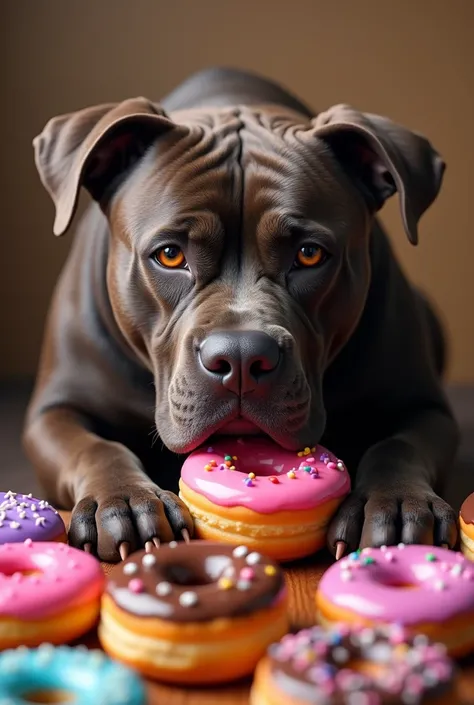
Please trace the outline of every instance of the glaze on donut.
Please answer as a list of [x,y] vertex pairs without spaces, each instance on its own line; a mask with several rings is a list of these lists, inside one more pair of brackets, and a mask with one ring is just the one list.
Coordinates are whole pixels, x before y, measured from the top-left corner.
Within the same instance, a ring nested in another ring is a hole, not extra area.
[[235,544],[242,542],[278,560],[289,560],[308,555],[321,548],[325,541],[327,523],[350,489],[350,479],[343,462],[320,446],[296,452],[284,450],[267,438],[251,437],[243,439],[227,438],[216,441],[212,447],[200,449],[189,455],[182,467],[180,483],[180,496],[187,505],[194,519],[196,535],[201,538]]
[[34,498],[31,494],[25,495],[9,491],[5,493],[0,491],[0,543],[20,543],[28,539],[35,541],[60,541],[65,542],[67,539],[65,525],[58,513],[47,501]]
[[0,654],[0,705],[26,705],[26,702],[71,702],[75,705],[132,705],[146,705],[146,695],[145,688],[139,677],[130,670],[110,660],[103,652],[96,649],[90,650],[81,646],[73,648],[64,646],[56,647],[45,642],[35,649],[20,648],[6,651]]
[[152,553],[137,552],[111,570],[103,601],[99,634],[102,645],[112,657],[125,661],[147,675],[178,683],[209,683],[229,680],[250,673],[276,633],[279,639],[288,629],[286,588],[283,573],[275,562],[242,546],[236,547],[193,540],[190,544],[173,542]]
[[56,644],[66,642],[88,631],[95,623],[99,614],[100,598],[105,580],[100,564],[94,557],[61,543],[51,542],[35,543],[28,539],[23,543],[0,545],[0,649],[13,648],[20,645],[35,646],[47,641]]
[[258,665],[251,693],[250,705],[422,705],[433,702],[439,705],[452,703],[454,669],[443,645],[432,644],[425,635],[411,636],[398,626],[381,626],[374,628],[361,628],[338,625],[327,631],[319,627],[304,630],[295,635],[287,635],[277,644],[271,646],[265,659]]
[[331,624],[336,622],[372,624],[394,622],[405,625],[412,633],[422,633],[437,641],[444,643],[452,654],[462,654],[471,650],[474,645],[474,570],[472,564],[459,553],[437,547],[400,544],[394,547],[369,548],[352,553],[346,558],[332,565],[323,576],[319,584],[316,598],[318,617],[322,624]]

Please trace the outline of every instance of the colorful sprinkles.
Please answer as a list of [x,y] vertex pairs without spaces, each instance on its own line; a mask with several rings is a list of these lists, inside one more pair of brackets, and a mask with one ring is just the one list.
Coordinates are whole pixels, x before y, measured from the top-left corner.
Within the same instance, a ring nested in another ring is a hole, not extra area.
[[198,604],[198,598],[197,594],[193,591],[184,591],[179,597],[179,602],[181,606],[188,607],[192,607]]
[[127,575],[133,575],[137,573],[138,571],[138,566],[136,563],[130,562],[131,563],[126,563],[123,568],[123,572]]
[[316,447],[311,448],[307,447],[306,447],[303,449],[304,450],[297,453],[298,457],[301,457],[308,456],[316,451]]
[[[268,651],[273,673],[283,672],[285,678],[279,680],[280,686],[291,696],[299,692],[299,698],[314,702],[336,701],[342,705],[380,705],[386,699],[406,705],[419,705],[425,696],[434,697],[443,694],[450,688],[454,673],[453,664],[447,656],[443,645],[432,643],[422,635],[412,637],[397,625],[383,626],[372,628],[341,625],[328,631],[318,626],[285,636],[280,642],[271,646]],[[351,661],[378,663],[379,668],[371,674],[351,669]]]
[[241,546],[237,546],[233,551],[233,556],[236,558],[240,558],[245,557],[248,553],[248,549],[246,546],[242,545]]
[[252,552],[247,555],[246,560],[246,561],[248,565],[254,565],[260,562],[262,558],[262,556],[257,552]]
[[[313,479],[317,479],[321,476],[318,469],[315,465],[316,459],[313,454],[316,452],[316,447],[307,447],[296,453],[297,458],[301,458],[299,466],[291,468],[285,475],[290,479],[297,479],[299,472],[310,475]],[[238,469],[238,456],[226,453],[220,463],[213,459],[205,463],[203,470],[210,473],[216,469],[220,471],[233,471]],[[280,480],[276,475],[264,476],[258,476],[254,471],[250,471],[242,481],[247,487],[255,487],[259,486],[261,482],[269,481],[273,484],[280,484]],[[346,467],[341,459],[331,460],[329,453],[325,452],[320,455],[319,461],[324,463],[329,470],[345,471]],[[206,453],[215,453],[214,448],[208,447]],[[283,466],[274,466],[279,473],[283,468]]]
[[158,596],[163,597],[170,595],[172,591],[172,586],[169,582],[165,581],[161,581],[163,582],[158,583],[156,587],[156,592]]
[[143,592],[144,588],[144,584],[142,580],[138,578],[135,578],[129,581],[128,587],[130,591],[138,594],[139,593]]
[[[220,576],[214,580],[218,590],[227,591],[234,589],[242,591],[250,590],[253,584],[259,577],[276,575],[278,571],[277,567],[270,563],[266,563],[262,555],[255,551],[250,551],[245,545],[235,546],[232,552],[232,557],[244,563],[239,566],[230,561],[221,572]],[[132,560],[124,563],[122,567],[122,573],[129,578],[126,584],[129,591],[137,595],[146,592],[145,580],[149,579],[150,570],[158,566],[159,556],[151,554],[144,554],[140,561],[143,572],[139,574],[140,568],[139,563]],[[178,590],[177,600],[182,607],[189,608],[193,607],[199,603],[199,595],[193,590],[183,589],[181,585],[172,583],[165,580],[158,580],[154,590],[157,596],[161,598],[169,597],[174,591]]]
[[142,563],[144,567],[149,568],[155,565],[156,563],[156,558],[154,555],[150,554],[146,554],[142,559]]
[[227,590],[233,588],[234,584],[233,580],[229,578],[224,576],[219,579],[218,583],[218,587],[223,590]]
[[[340,573],[340,577],[343,582],[347,582],[353,579],[353,570],[357,570],[377,563],[377,560],[383,560],[390,563],[397,562],[396,552],[405,549],[405,543],[400,543],[391,550],[383,544],[378,550],[367,548],[350,553],[346,558],[338,562]],[[469,581],[474,579],[474,572],[462,562],[449,564],[445,561],[440,561],[437,555],[432,552],[428,552],[423,556],[427,563],[437,563],[437,570],[440,572],[432,574],[425,580],[426,584],[430,584],[435,591],[445,591],[449,586],[448,582],[442,578],[441,573]],[[459,554],[451,554],[459,561]],[[369,554],[378,552],[377,558]]]

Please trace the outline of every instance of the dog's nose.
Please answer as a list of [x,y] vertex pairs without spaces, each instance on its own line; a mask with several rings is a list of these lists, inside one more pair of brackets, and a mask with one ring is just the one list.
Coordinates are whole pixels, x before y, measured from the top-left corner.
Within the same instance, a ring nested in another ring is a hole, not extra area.
[[247,331],[233,331],[214,333],[208,336],[202,343],[199,351],[201,363],[208,375],[236,394],[246,394],[253,391],[259,386],[271,381],[274,372],[278,366],[280,358],[280,351],[277,341],[267,334],[259,331],[245,330]]

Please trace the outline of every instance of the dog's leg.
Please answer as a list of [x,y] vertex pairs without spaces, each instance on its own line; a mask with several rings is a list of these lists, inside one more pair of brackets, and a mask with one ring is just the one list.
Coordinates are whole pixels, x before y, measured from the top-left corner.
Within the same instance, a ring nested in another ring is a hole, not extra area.
[[25,449],[36,469],[51,501],[61,507],[70,508],[74,506],[69,533],[70,544],[79,548],[90,547],[102,560],[115,561],[148,542],[169,541],[180,536],[186,539],[193,529],[192,519],[186,507],[173,493],[162,490],[149,479],[137,457],[122,444],[105,440],[94,433],[92,424],[86,417],[67,408],[56,408],[39,414],[27,423],[24,436]]
[[328,539],[330,547],[335,551],[338,542],[343,542],[349,551],[359,547],[392,545],[398,542],[408,543],[445,544],[453,548],[457,539],[456,516],[452,508],[434,492],[439,478],[452,461],[458,440],[458,432],[454,420],[442,409],[428,408],[406,417],[396,433],[372,446],[363,456],[358,468],[352,493],[341,506],[331,524]]
[[[328,411],[328,427],[324,445],[338,452],[351,470],[353,491],[340,507],[331,524],[328,535],[329,548],[340,557],[336,544],[343,541],[346,550],[399,543],[430,543],[455,545],[457,533],[455,512],[438,495],[447,476],[451,473],[459,439],[459,430],[442,387],[440,376],[444,365],[445,347],[443,331],[431,307],[409,284],[393,254],[388,240],[377,224],[372,240],[373,276],[363,317],[356,332],[326,376],[326,398],[337,401]],[[344,395],[337,397],[341,379],[352,379],[350,389],[344,388]]]

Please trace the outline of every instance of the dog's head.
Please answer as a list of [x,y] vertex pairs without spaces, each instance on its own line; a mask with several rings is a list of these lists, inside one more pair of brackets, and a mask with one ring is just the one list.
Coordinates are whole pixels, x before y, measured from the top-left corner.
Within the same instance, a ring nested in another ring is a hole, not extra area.
[[175,452],[189,451],[215,433],[264,432],[288,450],[315,444],[320,439],[326,422],[321,383],[325,368],[350,337],[362,314],[370,281],[369,241],[373,217],[388,197],[398,190],[403,225],[411,242],[417,243],[417,222],[439,192],[444,164],[427,140],[379,116],[364,114],[341,104],[310,121],[281,107],[197,110],[166,115],[161,108],[140,97],[117,104],[100,106],[52,119],[34,142],[37,164],[42,180],[56,205],[55,234],[64,234],[73,216],[80,187],[84,186],[100,205],[111,226],[107,283],[113,314],[124,337],[144,365],[153,371],[156,389],[156,427],[163,442]]

